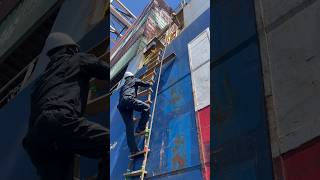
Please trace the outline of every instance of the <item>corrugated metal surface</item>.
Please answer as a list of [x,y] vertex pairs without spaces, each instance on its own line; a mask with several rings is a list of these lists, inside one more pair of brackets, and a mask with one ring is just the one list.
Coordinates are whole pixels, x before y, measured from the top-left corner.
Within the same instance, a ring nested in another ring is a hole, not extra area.
[[[197,131],[195,121],[195,117],[191,87],[191,83],[190,74],[184,78],[174,83],[174,85],[158,94],[157,104],[150,146],[151,151],[149,154],[147,166],[148,177],[186,168],[196,166],[200,163],[197,138]],[[123,179],[122,175],[126,170],[128,163],[128,151],[123,123],[119,113],[116,108],[116,104],[118,103],[118,91],[111,98],[111,110],[111,146],[113,147],[111,151],[111,179]],[[170,65],[165,67],[163,73],[166,74],[170,69]],[[160,83],[160,87],[165,84],[165,80]],[[186,64],[188,59],[184,59]],[[202,178],[200,176],[195,179]]]
[[[151,143],[150,145],[151,153],[149,154],[147,168],[149,175],[156,175],[169,172],[175,170],[196,166],[200,164],[200,159],[198,146],[197,130],[191,85],[191,77],[189,75],[175,82],[171,87],[160,93],[158,95],[156,110],[154,118],[153,131],[151,137]],[[171,70],[169,65],[162,70],[164,74]],[[165,81],[162,81],[159,86],[162,86]],[[183,59],[175,59],[179,61],[183,61]]]
[[211,54],[213,61],[216,61],[231,53],[243,45],[244,46],[251,38],[256,36],[256,29],[254,9],[252,0],[217,0],[213,3],[212,7],[214,7],[213,14],[212,26],[214,27],[213,38],[213,46]]
[[269,180],[273,178],[271,155],[265,109],[264,102],[263,80],[262,78],[261,65],[255,20],[253,1],[249,0],[230,0],[226,1],[216,1],[213,5],[213,27],[214,25],[212,56],[213,61],[211,65],[212,81],[211,85],[213,100],[211,104],[213,108],[212,124],[213,150],[214,171],[212,174],[215,179],[250,179]]
[[218,179],[272,179],[272,174],[271,155],[268,138],[268,130],[266,124],[264,108],[262,82],[260,73],[258,47],[257,42],[253,42],[226,61],[213,68],[213,80],[211,86],[213,92],[213,115],[212,119],[213,123],[212,129],[213,135],[213,158],[216,163],[215,170],[213,174]]
[[[187,44],[209,26],[209,9],[204,13],[191,25],[180,34],[167,48],[164,57],[174,52],[176,55],[176,59],[164,65],[160,82],[157,102],[155,112],[154,121],[150,144],[151,151],[149,154],[147,166],[148,178],[155,179],[202,179],[199,146],[196,122],[196,116],[194,108],[194,102],[191,85],[191,77],[189,64],[188,49]],[[111,109],[110,113],[111,119],[111,134],[110,138],[111,148],[111,160],[110,165],[111,179],[123,179],[122,173],[126,172],[128,161],[128,148],[126,142],[125,129],[124,124],[116,107],[118,103],[118,90],[111,97]]]

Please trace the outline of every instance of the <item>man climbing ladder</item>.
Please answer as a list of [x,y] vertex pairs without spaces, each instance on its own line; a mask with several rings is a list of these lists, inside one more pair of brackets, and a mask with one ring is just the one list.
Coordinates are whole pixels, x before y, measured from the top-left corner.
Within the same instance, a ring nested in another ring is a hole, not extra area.
[[[131,155],[134,155],[140,152],[135,141],[134,135],[141,135],[145,133],[146,125],[149,119],[150,109],[150,105],[136,98],[137,96],[138,87],[145,87],[147,88],[152,86],[152,83],[145,82],[139,79],[134,77],[133,73],[127,71],[124,76],[125,82],[123,86],[121,87],[120,92],[119,104],[117,106],[125,124],[126,128],[127,143],[129,147]],[[141,112],[141,118],[137,127],[134,134],[133,110]]]
[[53,32],[49,36],[46,42],[45,49],[50,59],[49,63],[43,74],[35,82],[31,96],[31,113],[29,119],[29,126],[28,131],[23,141],[23,145],[27,152],[32,162],[36,168],[41,180],[68,180],[75,179],[74,168],[74,159],[77,154],[90,158],[96,159],[100,159],[101,164],[100,168],[101,170],[97,180],[103,180],[107,178],[106,172],[109,149],[109,130],[100,124],[89,121],[83,116],[87,102],[87,98],[90,78],[93,77],[103,80],[109,80],[109,66],[92,55],[84,53],[79,53],[79,46],[69,35],[58,32]]

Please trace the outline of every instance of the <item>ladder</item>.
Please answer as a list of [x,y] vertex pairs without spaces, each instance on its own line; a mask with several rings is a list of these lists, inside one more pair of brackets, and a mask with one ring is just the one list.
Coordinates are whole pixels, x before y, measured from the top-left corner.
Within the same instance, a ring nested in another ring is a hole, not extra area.
[[[144,81],[148,81],[154,83],[157,75],[156,70],[157,67],[160,67],[156,89],[153,106],[152,114],[150,119],[151,120],[147,122],[145,131],[141,134],[139,134],[140,135],[144,135],[144,146],[143,150],[135,154],[128,156],[131,160],[128,167],[133,166],[134,160],[137,157],[143,155],[143,159],[141,167],[139,170],[131,171],[129,167],[127,171],[127,172],[123,174],[127,180],[128,179],[134,177],[141,177],[138,179],[143,180],[145,176],[147,173],[146,168],[148,153],[150,151],[149,147],[152,128],[154,113],[155,106],[156,102],[158,88],[160,80],[161,70],[163,62],[161,56],[160,58],[161,54],[162,48],[155,48],[145,57],[145,61],[144,64],[147,68],[146,72],[142,75],[139,78]],[[138,92],[137,96],[140,97],[147,97],[146,104],[147,102],[150,106],[152,103],[152,99],[151,101],[153,91],[151,86],[150,88]],[[134,122],[137,122],[136,118],[134,118]],[[137,136],[138,136],[138,134],[134,134]]]

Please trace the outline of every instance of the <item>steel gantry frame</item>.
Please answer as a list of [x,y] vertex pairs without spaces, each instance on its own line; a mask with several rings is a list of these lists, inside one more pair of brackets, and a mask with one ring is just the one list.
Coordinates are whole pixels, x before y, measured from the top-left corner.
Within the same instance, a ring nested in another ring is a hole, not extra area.
[[114,34],[115,36],[109,38],[111,39],[112,43],[116,43],[117,40],[122,37],[125,32],[134,22],[137,18],[120,0],[110,0],[110,15],[111,13],[110,20],[110,33]]

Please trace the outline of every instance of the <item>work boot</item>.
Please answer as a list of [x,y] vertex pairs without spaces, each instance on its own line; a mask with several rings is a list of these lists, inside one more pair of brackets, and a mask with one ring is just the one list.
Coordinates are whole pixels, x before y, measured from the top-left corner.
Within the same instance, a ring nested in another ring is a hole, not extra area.
[[142,135],[146,133],[146,127],[142,128],[144,129],[137,127],[134,134],[136,136]]

